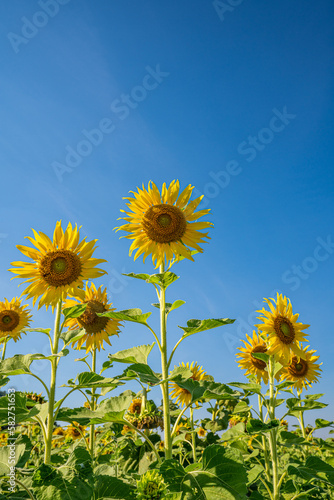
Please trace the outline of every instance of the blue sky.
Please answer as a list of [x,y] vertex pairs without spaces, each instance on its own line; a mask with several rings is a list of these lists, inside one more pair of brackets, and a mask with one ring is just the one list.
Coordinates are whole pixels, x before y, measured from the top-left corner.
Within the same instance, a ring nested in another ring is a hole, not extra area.
[[[128,242],[113,231],[128,192],[152,179],[159,186],[178,177],[182,186],[195,185],[196,195],[204,194],[203,206],[212,209],[208,219],[215,224],[204,252],[192,262],[183,262],[173,269],[181,277],[168,291],[169,302],[181,297],[187,303],[169,317],[169,343],[171,347],[181,335],[176,325],[185,325],[189,318],[229,317],[237,320],[235,324],[191,337],[178,349],[174,362],[197,360],[218,381],[244,380],[234,358],[242,337],[251,332],[263,297],[271,297],[278,290],[289,297],[302,322],[309,324],[310,345],[320,353],[324,373],[314,392],[326,393],[322,400],[331,406],[310,418],[333,418],[333,329],[330,316],[333,309],[334,234],[333,223],[333,4],[330,0],[281,2],[252,1],[198,2],[111,1],[101,2],[66,0],[8,0],[0,4],[1,103],[0,140],[1,175],[0,270],[1,296],[10,298],[22,292],[7,270],[11,261],[22,258],[15,245],[22,244],[33,228],[51,235],[57,220],[81,224],[83,237],[99,240],[96,257],[108,259],[108,275],[95,283],[107,285],[111,301],[117,309],[139,307],[146,312],[156,300],[154,288],[121,275],[127,272],[155,272],[150,262],[133,261],[128,255]],[[126,325],[118,339],[113,339],[112,352],[153,341],[143,327]],[[8,355],[32,351],[47,353],[46,337],[32,334],[8,346]],[[58,384],[64,383],[79,370],[72,362],[79,353],[73,353],[62,361]],[[52,315],[44,310],[34,311],[34,326],[52,327]],[[22,389],[39,388],[37,383],[19,377],[12,382]],[[49,380],[48,369],[41,363],[35,366],[42,379]],[[157,351],[151,354],[153,368],[160,369]],[[80,395],[72,397],[71,405],[81,405]],[[99,355],[100,365],[111,350]],[[155,309],[151,325],[158,326]]]

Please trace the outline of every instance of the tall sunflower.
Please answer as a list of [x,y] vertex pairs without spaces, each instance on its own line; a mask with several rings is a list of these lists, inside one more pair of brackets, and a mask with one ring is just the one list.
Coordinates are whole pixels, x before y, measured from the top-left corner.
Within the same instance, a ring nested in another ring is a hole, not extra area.
[[310,326],[308,325],[296,322],[300,314],[293,314],[291,302],[287,297],[277,293],[277,299],[264,299],[271,311],[268,311],[264,308],[259,311],[263,316],[257,317],[264,323],[256,325],[261,333],[264,335],[269,345],[268,354],[277,354],[279,360],[283,365],[287,365],[292,354],[302,358],[305,356],[304,351],[299,348],[299,343],[306,340],[305,335],[302,331]]
[[104,341],[110,345],[109,337],[113,335],[118,335],[120,323],[121,321],[97,315],[100,313],[116,310],[108,303],[107,292],[105,288],[102,292],[102,285],[97,290],[93,283],[89,286],[86,282],[86,286],[83,298],[68,298],[64,303],[64,308],[71,307],[82,303],[87,305],[85,311],[80,317],[68,319],[65,324],[69,329],[85,328],[86,334],[71,345],[74,346],[77,341],[77,349],[80,349],[86,341],[86,353],[95,347],[100,351],[103,346]]
[[320,365],[323,363],[317,364],[316,362],[320,356],[315,356],[316,350],[309,350],[309,345],[302,349],[305,358],[303,359],[293,355],[288,366],[284,366],[278,373],[282,381],[289,381],[294,382],[294,386],[300,393],[305,388],[317,382],[321,372]]
[[142,189],[138,188],[138,193],[132,192],[135,198],[124,198],[130,202],[126,204],[130,211],[120,210],[128,216],[123,218],[127,223],[117,228],[117,230],[123,230],[129,233],[126,238],[134,240],[130,246],[129,255],[136,249],[135,259],[143,254],[143,261],[151,253],[153,264],[157,267],[166,261],[168,263],[174,259],[178,260],[182,257],[193,260],[190,248],[202,253],[203,251],[199,244],[205,242],[204,238],[209,238],[206,232],[199,232],[214,225],[209,222],[198,222],[199,218],[209,213],[210,209],[195,211],[203,196],[189,202],[193,188],[190,184],[179,194],[179,181],[173,180],[167,189],[165,182],[160,193],[157,187],[151,180],[148,184],[148,190],[143,185]]
[[262,379],[266,385],[268,382],[268,372],[266,369],[267,364],[263,361],[254,357],[253,353],[267,353],[267,347],[263,340],[253,330],[253,338],[246,334],[248,342],[242,340],[246,347],[237,348],[241,351],[235,356],[241,358],[238,362],[238,366],[242,369],[246,369],[246,375],[250,374],[255,375],[258,383],[260,383]]
[[0,302],[0,342],[9,336],[14,339],[15,342],[21,338],[21,333],[23,329],[30,326],[30,321],[32,317],[30,314],[30,310],[27,310],[27,305],[21,306],[21,301],[16,297],[9,302],[5,297],[4,302]]
[[9,269],[20,278],[25,279],[24,283],[29,283],[23,294],[27,295],[27,298],[33,298],[33,304],[40,298],[38,307],[51,305],[53,309],[60,300],[64,300],[67,295],[83,297],[83,281],[99,277],[107,273],[95,267],[96,265],[106,261],[102,259],[91,258],[95,248],[96,239],[86,243],[86,237],[79,243],[80,234],[77,225],[73,228],[70,222],[64,232],[61,226],[61,221],[58,221],[53,235],[53,242],[45,233],[33,231],[35,238],[26,237],[36,248],[18,245],[17,248],[25,255],[33,260],[33,262],[23,262],[19,261],[11,263],[15,268]]
[[[178,402],[182,406],[186,406],[190,404],[191,400],[191,393],[187,389],[180,387],[176,382],[171,382],[171,389],[170,396]],[[206,380],[208,377],[206,373],[197,363],[192,362],[190,366],[188,361],[185,365],[183,361],[179,366],[185,367],[191,369],[192,375],[190,378],[197,381]]]

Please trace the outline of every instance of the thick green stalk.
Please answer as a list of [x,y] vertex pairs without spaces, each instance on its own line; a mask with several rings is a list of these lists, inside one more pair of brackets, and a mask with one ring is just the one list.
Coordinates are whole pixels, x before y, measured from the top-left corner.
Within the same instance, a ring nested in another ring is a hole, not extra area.
[[[267,438],[263,434],[262,439],[262,445],[264,453],[265,465],[267,480],[271,481],[270,472],[270,466],[268,453],[267,444]],[[260,395],[259,394],[258,399],[259,409],[261,421],[263,422],[263,403]]]
[[[276,429],[270,430],[270,444],[272,464],[273,480],[273,500],[279,500],[279,491],[278,468],[277,446],[276,439],[277,436]],[[269,408],[269,413],[271,420],[275,419],[275,397],[274,384],[275,362],[274,357],[270,355],[269,362],[269,381],[270,385],[269,389],[270,393]]]
[[193,460],[195,464],[197,462],[196,451],[196,437],[194,431],[194,426],[193,413],[193,409],[194,408],[190,407],[190,419],[191,427],[192,435],[191,433],[192,441],[192,446]]
[[[94,424],[90,424],[90,453],[92,461],[94,460],[95,437],[95,428]],[[94,347],[92,351],[92,366],[91,370],[93,374],[96,372],[96,347]],[[95,388],[92,388],[92,393],[90,406],[92,411],[95,411]]]
[[[160,326],[161,338],[160,342],[161,346],[161,359],[162,377],[165,381],[168,377],[167,343],[166,314],[165,289],[162,285],[160,288],[159,300],[160,304]],[[165,454],[165,458],[168,459],[172,458],[172,444],[170,422],[169,393],[169,385],[167,380],[161,384],[161,386],[163,401],[164,434]],[[164,273],[164,264],[161,264],[159,271],[161,274]]]
[[[54,421],[54,408],[55,400],[56,380],[56,376],[58,361],[57,357],[53,357],[51,361],[51,377],[49,395],[48,411],[47,424],[47,433],[45,447],[44,464],[51,464],[51,452],[52,440]],[[51,350],[54,355],[58,353],[58,349],[60,328],[60,324],[62,305],[62,301],[60,300],[57,305],[55,321],[54,333],[54,337],[53,342],[51,345]]]

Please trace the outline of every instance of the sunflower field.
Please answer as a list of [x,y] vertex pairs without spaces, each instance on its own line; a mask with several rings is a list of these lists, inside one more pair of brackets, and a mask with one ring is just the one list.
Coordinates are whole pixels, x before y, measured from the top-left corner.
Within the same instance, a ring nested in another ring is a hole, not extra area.
[[[122,210],[121,225],[115,228],[131,241],[129,255],[152,259],[154,273],[126,274],[127,280],[135,279],[149,285],[157,299],[152,312],[144,312],[140,309],[117,310],[109,301],[106,288],[94,285],[94,279],[103,277],[105,260],[94,257],[97,240],[88,241],[80,236],[80,228],[69,223],[66,229],[57,221],[52,238],[33,229],[33,237],[27,236],[30,246],[17,245],[26,260],[12,262],[10,271],[19,279],[23,289],[21,297],[3,298],[0,304],[0,388],[0,499],[71,500],[157,500],[330,499],[334,498],[334,439],[315,437],[320,428],[330,437],[334,423],[318,417],[314,426],[305,425],[305,413],[327,406],[312,389],[322,373],[321,363],[306,332],[308,327],[294,310],[289,298],[281,294],[264,300],[263,308],[257,311],[258,322],[240,343],[235,356],[240,369],[240,380],[233,382],[215,380],[195,359],[174,365],[173,359],[178,347],[190,336],[234,323],[231,318],[190,319],[180,330],[179,340],[173,345],[168,336],[167,320],[172,312],[185,304],[183,300],[168,302],[169,287],[179,278],[184,258],[194,262],[208,238],[212,223],[204,220],[209,214],[209,209],[200,209],[201,197],[191,200],[193,188],[190,184],[181,192],[178,180],[168,186],[164,183],[160,191],[152,181],[126,199],[126,208]],[[46,337],[49,343],[49,353],[5,355],[7,344],[18,341],[33,332]],[[140,324],[144,335],[133,348],[113,352],[112,339],[135,323]],[[76,349],[79,355],[72,378],[65,385],[65,396],[58,398],[59,383],[57,377],[71,349]],[[31,325],[33,318],[27,299],[39,308],[50,308],[54,316],[54,326],[40,325],[37,329]],[[15,390],[16,375],[35,378],[40,385],[40,393]],[[33,367],[40,360],[49,362],[49,379],[41,378]],[[161,357],[161,370],[157,373],[150,365],[149,355],[154,350]],[[82,406],[71,407],[71,394],[80,393]],[[150,323],[150,314],[159,316],[160,329],[154,329]],[[97,371],[97,357],[102,363],[102,370]]]

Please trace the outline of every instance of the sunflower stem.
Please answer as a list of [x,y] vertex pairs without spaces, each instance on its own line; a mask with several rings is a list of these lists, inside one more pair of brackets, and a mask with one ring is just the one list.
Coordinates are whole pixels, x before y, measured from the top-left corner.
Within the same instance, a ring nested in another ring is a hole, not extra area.
[[194,424],[193,413],[193,409],[194,408],[190,407],[190,421],[192,433],[191,435],[192,437],[192,446],[193,460],[195,464],[197,462],[196,451],[196,437],[194,431]]
[[[269,439],[270,443],[271,456],[272,462],[273,488],[273,500],[279,500],[279,494],[280,484],[278,478],[278,467],[277,444],[276,439],[278,435],[275,428],[270,431]],[[275,388],[274,384],[275,366],[275,361],[274,356],[271,355],[269,358],[269,392],[270,396],[269,405],[269,415],[271,420],[275,420]]]
[[5,357],[6,350],[6,346],[9,338],[8,336],[3,342],[3,346],[2,353],[1,361],[4,361]]
[[[53,357],[51,360],[51,377],[49,395],[48,411],[47,424],[47,434],[46,438],[45,447],[44,464],[51,464],[51,452],[52,440],[54,421],[54,411],[55,397],[56,383],[57,361],[57,357]],[[60,325],[62,305],[62,301],[60,299],[57,306],[56,312],[53,343],[51,345],[52,354],[57,354],[60,334]]]
[[[90,427],[90,453],[92,461],[94,460],[95,437],[95,428],[94,424],[91,424]],[[92,365],[91,369],[92,373],[96,373],[96,347],[93,347],[92,352]],[[91,407],[91,411],[95,411],[95,388],[92,388],[92,393],[90,407]]]
[[[162,377],[164,381],[161,386],[163,401],[164,434],[165,452],[165,459],[172,459],[172,444],[170,422],[169,392],[169,384],[167,380],[168,376],[167,346],[167,336],[166,321],[167,317],[166,312],[165,289],[164,286],[160,286],[160,293],[159,297],[160,309],[160,313],[161,353],[161,357]],[[164,263],[161,263],[159,270],[160,274],[164,274]]]
[[[266,472],[267,480],[270,481],[270,466],[268,453],[266,436],[262,435],[262,443],[264,455],[265,463],[265,468]],[[263,402],[260,395],[258,395],[258,399],[260,418],[262,422],[264,422],[263,415]]]

